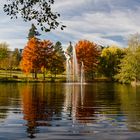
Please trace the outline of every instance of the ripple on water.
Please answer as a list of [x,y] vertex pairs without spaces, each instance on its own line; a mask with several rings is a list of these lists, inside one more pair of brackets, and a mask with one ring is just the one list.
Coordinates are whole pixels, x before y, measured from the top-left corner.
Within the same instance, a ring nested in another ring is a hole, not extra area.
[[[140,139],[140,102],[139,104],[140,97],[137,91],[132,88],[121,85],[112,84],[106,83],[100,83],[89,84],[87,83],[81,86],[81,85],[77,83],[59,84],[61,83],[53,84],[41,84],[38,83],[34,84],[20,84],[14,85],[12,90],[12,85],[7,87],[7,85],[0,85],[0,140],[27,140],[31,138],[35,138],[41,140],[47,140],[45,139],[54,140],[110,140],[136,140]],[[10,89],[10,95],[8,87]]]

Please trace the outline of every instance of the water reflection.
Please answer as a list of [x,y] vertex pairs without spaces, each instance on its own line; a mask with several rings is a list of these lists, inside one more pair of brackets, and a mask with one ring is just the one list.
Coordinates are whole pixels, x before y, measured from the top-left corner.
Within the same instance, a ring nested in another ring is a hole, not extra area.
[[140,87],[134,87],[134,88],[126,86],[127,85],[120,86],[122,85],[116,85],[116,89],[117,88],[119,93],[118,93],[120,96],[121,108],[123,111],[123,112],[127,119],[126,118],[127,126],[130,130],[136,131],[139,131],[140,129]]
[[72,119],[74,124],[78,123],[82,123],[86,125],[91,125],[96,124],[96,127],[98,124],[98,129],[105,128],[113,128],[118,130],[118,129],[122,128],[126,130],[133,129],[131,130],[138,129],[139,129],[140,117],[140,104],[139,102],[140,96],[139,94],[140,88],[135,89],[130,86],[126,85],[114,84],[101,83],[100,85],[96,83],[96,84],[81,85],[77,84],[68,84],[66,85],[65,104],[64,104],[66,108],[64,111],[69,113],[70,115],[71,113]]
[[[20,106],[20,102],[18,101],[19,97],[19,96],[18,92],[19,94],[18,85],[16,84],[2,84],[1,82],[0,87],[0,120],[2,120],[6,118],[9,110],[13,110],[11,109],[16,107],[18,109]],[[15,112],[18,110],[14,110]]]
[[[21,91],[22,95],[23,107],[24,118],[27,122],[27,129],[28,137],[35,138],[37,133],[42,133],[40,127],[47,128],[46,130],[43,130],[43,132],[50,133],[51,131],[51,137],[55,131],[59,132],[56,128],[58,127],[61,128],[65,127],[64,133],[60,132],[65,135],[65,133],[80,134],[80,135],[85,134],[103,133],[106,131],[113,132],[113,134],[120,132],[129,132],[132,130],[134,131],[139,129],[139,125],[140,119],[139,121],[140,112],[136,111],[139,109],[139,102],[138,104],[139,97],[136,97],[136,94],[138,91],[131,87],[118,84],[114,84],[100,83],[100,86],[98,83],[81,85],[82,84],[72,84],[28,84],[23,87]],[[53,133],[50,128],[54,128],[55,128]]]
[[62,103],[60,102],[58,107],[58,101],[63,95],[61,92],[61,87],[54,88],[54,86],[48,84],[47,87],[46,87],[44,83],[39,85],[37,84],[33,84],[31,87],[31,84],[28,84],[23,87],[21,91],[22,95],[23,107],[24,118],[27,122],[27,133],[28,133],[30,138],[34,138],[35,137],[35,133],[39,131],[37,128],[37,126],[51,126],[50,120],[51,121],[53,116],[57,114],[58,117],[60,114],[63,102]]
[[19,139],[27,139],[27,134],[29,138],[44,139],[63,139],[96,139],[111,139],[115,140],[122,139],[136,139],[140,138],[140,87],[134,88],[130,86],[117,84],[106,83],[82,84],[84,85],[65,83],[67,84],[59,83],[50,84],[48,83],[38,83],[30,84],[32,83],[24,84],[0,84],[0,139],[7,139],[7,132],[11,140]]
[[72,117],[73,121],[73,123],[76,123],[76,121],[80,123],[89,123],[93,121],[94,120],[90,119],[89,118],[94,116],[95,112],[95,103],[94,99],[95,100],[96,91],[95,89],[94,93],[89,90],[88,90],[87,86],[82,84],[83,85],[79,84],[68,84],[64,87],[66,88],[65,99],[65,105],[64,103],[66,110],[64,111],[69,111]]

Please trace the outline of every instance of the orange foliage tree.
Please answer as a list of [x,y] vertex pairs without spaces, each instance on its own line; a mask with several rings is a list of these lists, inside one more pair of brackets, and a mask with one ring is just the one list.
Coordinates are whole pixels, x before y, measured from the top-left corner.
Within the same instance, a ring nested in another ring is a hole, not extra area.
[[76,52],[79,65],[80,68],[83,62],[84,66],[84,70],[86,75],[86,77],[93,78],[93,76],[95,72],[96,66],[97,68],[98,59],[100,52],[98,48],[97,44],[94,43],[87,40],[82,40],[78,42],[75,47],[76,48]]
[[39,53],[40,59],[39,60],[40,68],[42,69],[43,75],[44,81],[45,79],[45,69],[49,69],[50,65],[49,66],[51,58],[54,56],[55,52],[53,48],[52,43],[48,40],[43,40],[45,41],[41,41],[40,44],[40,49]]
[[34,78],[37,78],[37,71],[41,69],[42,67],[46,68],[48,56],[49,58],[50,56],[53,52],[52,45],[52,43],[48,40],[41,41],[34,37],[35,38],[31,38],[28,42],[23,51],[21,63],[21,67],[23,71],[27,74],[31,72],[31,71],[34,72]]

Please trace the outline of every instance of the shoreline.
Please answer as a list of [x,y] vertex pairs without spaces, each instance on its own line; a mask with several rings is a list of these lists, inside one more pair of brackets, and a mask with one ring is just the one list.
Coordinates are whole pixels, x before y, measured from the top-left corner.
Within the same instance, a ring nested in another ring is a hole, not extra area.
[[[46,80],[40,79],[21,79],[23,78],[19,79],[21,78],[16,79],[12,78],[2,78],[1,80],[0,78],[0,83],[58,83],[58,82],[62,83],[66,83],[67,82],[65,78],[61,78],[57,79],[59,78],[55,79],[44,79]],[[98,82],[116,82],[108,78],[95,78],[95,79],[88,81],[87,82],[87,83]]]

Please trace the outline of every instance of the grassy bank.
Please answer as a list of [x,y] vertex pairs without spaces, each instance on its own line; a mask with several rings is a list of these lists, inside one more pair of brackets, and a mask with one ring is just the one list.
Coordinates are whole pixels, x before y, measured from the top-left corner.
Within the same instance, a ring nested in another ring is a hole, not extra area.
[[[26,75],[20,71],[10,71],[0,70],[0,82],[66,82],[66,76],[65,74],[57,75],[56,77],[52,77],[50,74],[46,74],[45,76],[45,80],[43,80],[43,76],[40,72],[38,75],[38,77],[39,78],[35,79],[31,76],[33,75],[31,74]],[[89,82],[112,82],[112,80],[108,78],[104,77],[100,77],[98,78],[94,78],[94,80],[86,81]]]
[[65,82],[66,80],[65,75],[57,75],[56,77],[52,77],[50,74],[46,74],[45,76],[45,80],[43,80],[43,76],[40,72],[38,75],[38,78],[36,79],[34,79],[32,74],[25,75],[25,74],[20,71],[10,71],[0,70],[0,82]]

